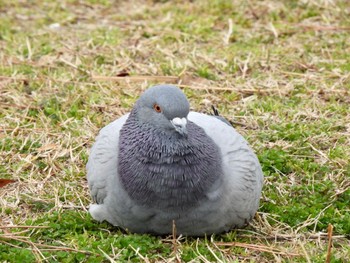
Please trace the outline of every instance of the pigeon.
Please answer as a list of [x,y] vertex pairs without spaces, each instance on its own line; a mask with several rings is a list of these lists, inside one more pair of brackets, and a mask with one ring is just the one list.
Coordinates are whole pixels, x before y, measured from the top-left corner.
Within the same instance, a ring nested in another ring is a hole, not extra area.
[[136,102],[131,112],[117,119],[101,129],[91,149],[87,164],[87,179],[93,202],[89,208],[90,215],[99,222],[105,221],[133,233],[161,235],[172,234],[174,224],[178,235],[199,236],[228,232],[232,229],[246,226],[258,211],[263,183],[263,174],[259,160],[244,138],[232,127],[228,121],[214,112],[216,116],[190,111],[189,101],[179,87],[171,85],[156,85],[146,90]]

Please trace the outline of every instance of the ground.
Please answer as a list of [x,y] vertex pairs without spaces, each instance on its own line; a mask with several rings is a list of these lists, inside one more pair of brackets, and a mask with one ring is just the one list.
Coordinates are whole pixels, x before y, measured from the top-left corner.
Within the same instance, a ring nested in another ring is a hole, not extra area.
[[[0,262],[119,262],[124,261],[173,262],[346,262],[350,257],[350,113],[350,7],[347,0],[260,1],[256,0],[244,1],[205,0],[197,1],[110,1],[106,0],[28,1],[0,0]],[[188,96],[193,110],[208,113],[213,104],[249,142],[259,158],[266,176],[259,212],[247,228],[205,238],[159,237],[126,233],[105,223],[96,223],[86,211],[91,201],[87,185],[85,165],[92,144],[100,128],[129,111],[141,92],[154,83],[177,83]]]

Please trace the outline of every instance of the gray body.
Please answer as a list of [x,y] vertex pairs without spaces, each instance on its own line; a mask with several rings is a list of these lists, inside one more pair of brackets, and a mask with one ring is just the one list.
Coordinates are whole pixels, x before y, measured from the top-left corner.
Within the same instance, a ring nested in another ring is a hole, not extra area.
[[[216,117],[194,112],[188,112],[188,107],[181,97],[175,104],[175,108],[163,113],[166,118],[160,119],[154,127],[152,120],[148,126],[149,117],[142,116],[146,110],[137,103],[132,112],[114,121],[101,130],[91,151],[87,167],[87,175],[92,197],[95,203],[90,206],[90,212],[94,219],[101,221],[105,220],[114,225],[139,233],[168,234],[172,232],[172,223],[174,219],[178,234],[201,236],[200,235],[224,232],[231,229],[245,226],[258,210],[263,182],[263,175],[258,159],[243,137],[231,126]],[[178,116],[187,117],[186,134],[182,135],[167,126],[166,119],[172,119]],[[161,100],[163,107],[172,108],[166,102]],[[184,103],[181,107],[184,111],[176,111],[176,107]],[[163,121],[165,126],[156,126]]]

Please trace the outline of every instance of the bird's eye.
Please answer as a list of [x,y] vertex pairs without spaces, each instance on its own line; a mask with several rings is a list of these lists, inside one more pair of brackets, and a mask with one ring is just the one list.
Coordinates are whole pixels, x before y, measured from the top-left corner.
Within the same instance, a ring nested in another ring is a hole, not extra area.
[[162,111],[160,106],[158,104],[154,104],[153,107],[156,112],[160,113]]

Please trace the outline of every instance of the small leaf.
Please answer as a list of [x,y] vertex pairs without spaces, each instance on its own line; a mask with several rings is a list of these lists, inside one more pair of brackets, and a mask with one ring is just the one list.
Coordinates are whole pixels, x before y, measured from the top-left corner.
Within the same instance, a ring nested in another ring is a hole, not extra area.
[[123,77],[130,76],[129,72],[124,69],[118,73],[117,76],[119,77]]
[[1,179],[0,177],[0,188],[1,188],[8,184],[16,182],[15,180],[7,179]]

